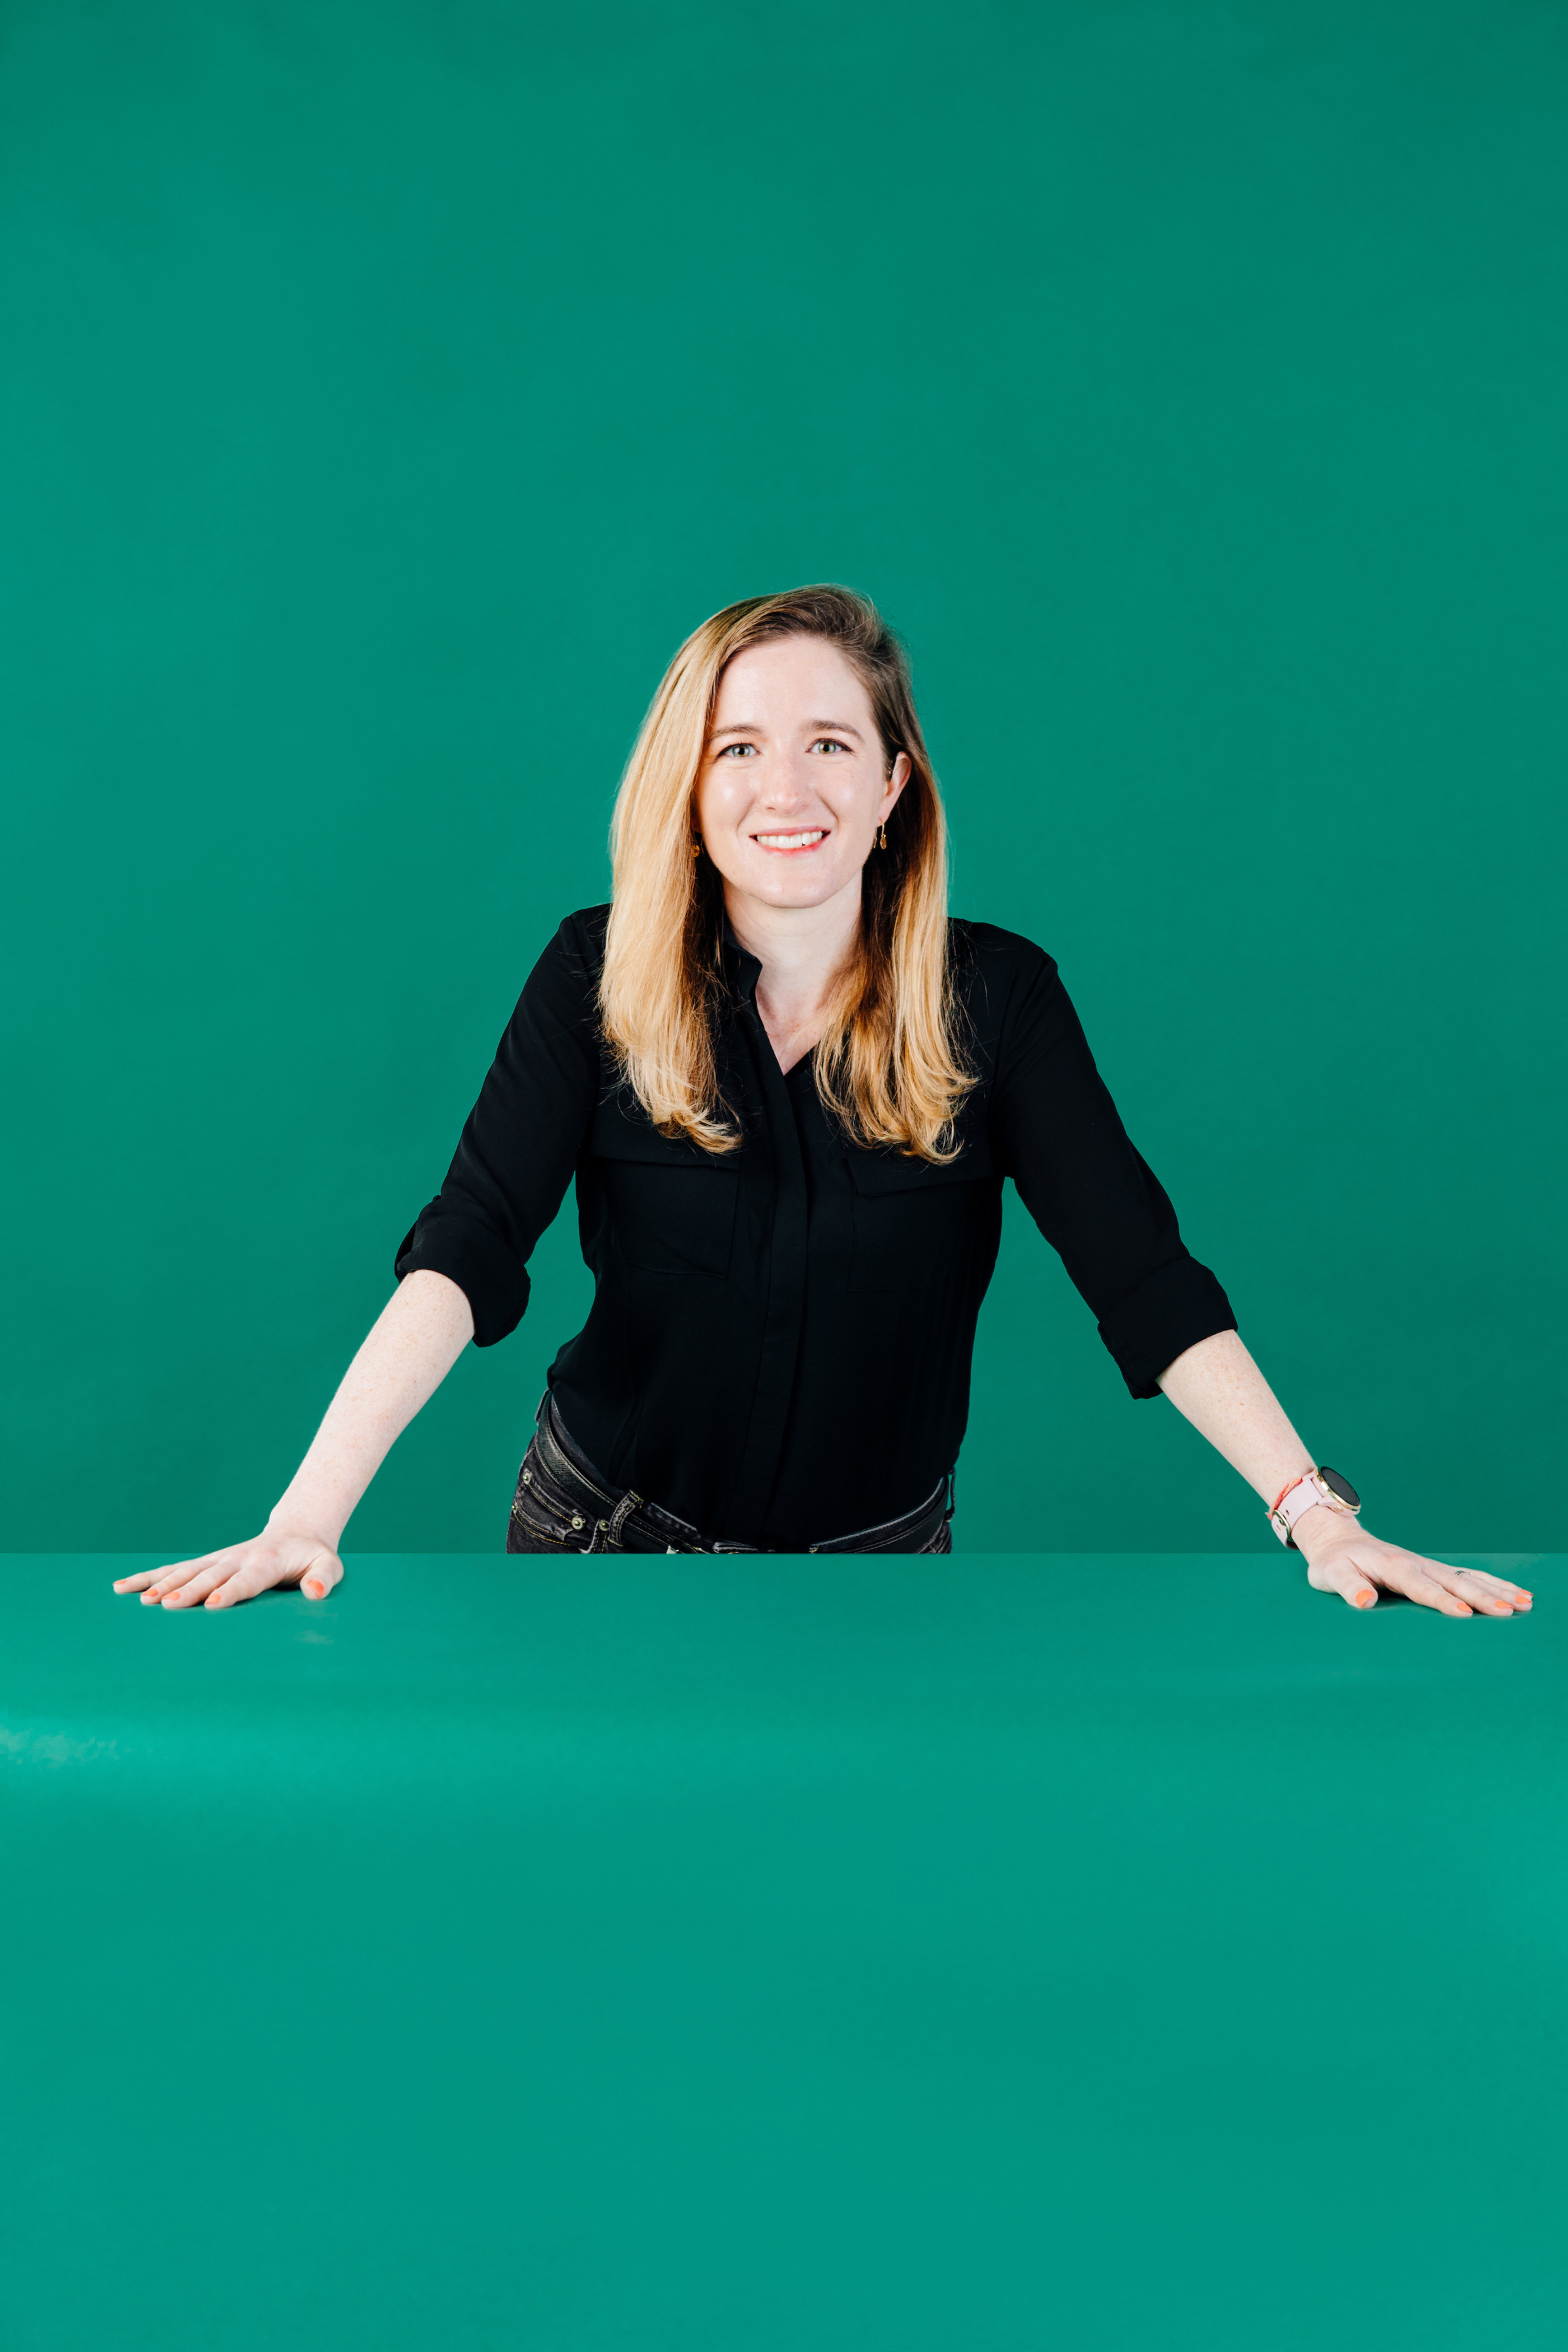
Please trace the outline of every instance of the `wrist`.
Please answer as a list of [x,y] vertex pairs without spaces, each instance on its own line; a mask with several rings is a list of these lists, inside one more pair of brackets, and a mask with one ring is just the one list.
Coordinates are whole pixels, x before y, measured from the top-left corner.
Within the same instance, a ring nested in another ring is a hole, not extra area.
[[1315,1550],[1320,1551],[1349,1538],[1356,1532],[1359,1523],[1354,1515],[1317,1503],[1300,1515],[1290,1530],[1295,1548],[1310,1559]]
[[266,1524],[266,1532],[271,1536],[323,1543],[336,1555],[345,1520],[333,1512],[311,1507],[309,1498],[297,1498],[287,1494],[273,1507]]
[[1311,1517],[1320,1527],[1325,1519],[1353,1518],[1361,1508],[1360,1496],[1342,1475],[1324,1465],[1302,1473],[1289,1482],[1267,1507],[1267,1515],[1277,1536],[1289,1548],[1297,1549],[1293,1529]]

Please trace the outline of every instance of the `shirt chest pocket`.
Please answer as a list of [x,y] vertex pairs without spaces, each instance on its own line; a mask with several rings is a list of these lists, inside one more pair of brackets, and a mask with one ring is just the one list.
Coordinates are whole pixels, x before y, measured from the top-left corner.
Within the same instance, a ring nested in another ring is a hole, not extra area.
[[987,1144],[970,1142],[957,1160],[942,1166],[893,1153],[848,1152],[847,1156],[854,1192],[854,1251],[851,1287],[856,1290],[907,1293],[922,1286],[934,1275],[966,1267],[988,1222],[994,1217],[999,1186]]
[[729,1273],[739,1190],[739,1172],[693,1148],[617,1118],[597,1122],[589,1145],[593,1178],[602,1196],[611,1249],[626,1265],[645,1273],[667,1276],[724,1279]]

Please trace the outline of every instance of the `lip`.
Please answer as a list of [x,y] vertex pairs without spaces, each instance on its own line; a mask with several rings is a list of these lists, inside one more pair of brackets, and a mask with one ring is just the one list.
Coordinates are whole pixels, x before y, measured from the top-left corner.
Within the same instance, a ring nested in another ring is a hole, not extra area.
[[810,856],[821,847],[829,836],[827,829],[805,826],[788,830],[782,828],[771,833],[753,833],[748,837],[759,847],[772,856],[795,858]]

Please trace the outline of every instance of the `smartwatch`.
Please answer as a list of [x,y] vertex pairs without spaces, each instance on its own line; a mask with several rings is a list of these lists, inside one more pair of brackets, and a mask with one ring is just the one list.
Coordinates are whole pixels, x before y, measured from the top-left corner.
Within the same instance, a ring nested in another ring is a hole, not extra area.
[[1282,1543],[1294,1549],[1293,1526],[1308,1510],[1321,1505],[1343,1516],[1359,1516],[1362,1499],[1347,1479],[1327,1465],[1320,1465],[1316,1470],[1301,1475],[1285,1488],[1268,1509],[1268,1517]]

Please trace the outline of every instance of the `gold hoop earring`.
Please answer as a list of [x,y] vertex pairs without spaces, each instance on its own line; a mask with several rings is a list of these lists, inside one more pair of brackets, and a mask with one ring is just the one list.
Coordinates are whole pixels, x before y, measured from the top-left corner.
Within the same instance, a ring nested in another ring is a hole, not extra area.
[[886,850],[888,845],[885,824],[879,828],[879,845],[882,850]]
[[700,857],[701,851],[700,837],[693,835],[691,843],[691,856],[694,864]]

